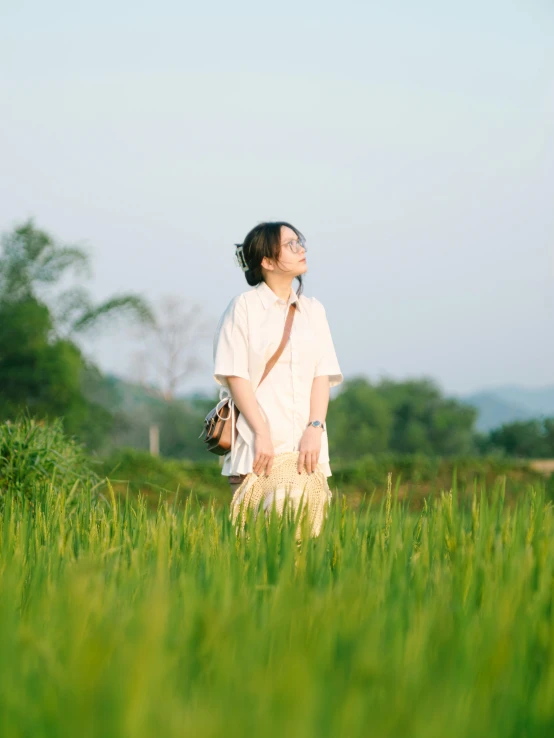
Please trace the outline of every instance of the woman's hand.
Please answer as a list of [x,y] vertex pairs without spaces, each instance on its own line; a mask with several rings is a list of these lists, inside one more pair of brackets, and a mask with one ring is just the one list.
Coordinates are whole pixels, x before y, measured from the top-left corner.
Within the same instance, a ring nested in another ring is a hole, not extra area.
[[321,446],[321,435],[323,430],[314,426],[308,426],[305,430],[301,438],[299,446],[298,473],[301,473],[305,463],[306,469],[309,475],[316,470],[319,458]]
[[274,456],[274,448],[269,430],[265,430],[255,434],[254,455],[253,470],[259,477],[266,469],[266,474],[269,475],[272,467]]

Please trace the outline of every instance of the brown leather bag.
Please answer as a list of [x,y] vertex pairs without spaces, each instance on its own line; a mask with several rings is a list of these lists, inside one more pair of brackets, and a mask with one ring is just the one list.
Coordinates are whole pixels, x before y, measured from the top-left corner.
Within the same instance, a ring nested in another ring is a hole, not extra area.
[[[221,456],[229,452],[232,447],[232,430],[230,398],[226,397],[222,400],[209,412],[204,421],[204,427],[200,436],[207,445],[207,450]],[[268,361],[258,387],[276,363],[282,353],[289,338],[296,309],[296,303],[292,303],[289,308],[281,343],[273,355]],[[235,405],[234,410],[236,419],[240,413]]]

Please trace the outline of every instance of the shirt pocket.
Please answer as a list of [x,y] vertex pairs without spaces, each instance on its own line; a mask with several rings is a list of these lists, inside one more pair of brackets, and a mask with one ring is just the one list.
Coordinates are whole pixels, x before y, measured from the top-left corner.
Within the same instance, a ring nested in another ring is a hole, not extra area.
[[285,328],[270,321],[253,331],[250,340],[250,348],[257,362],[261,362],[264,367],[276,351],[279,346],[283,336],[283,329]]
[[[298,364],[312,376],[320,353],[318,337],[310,323],[302,316],[297,314],[294,319],[289,340],[293,352],[294,362]],[[277,350],[282,340],[284,327],[281,323],[278,328],[273,324],[267,324],[260,327],[252,333],[250,347],[256,362],[261,363],[263,368]],[[286,343],[282,354],[289,354]]]
[[257,363],[261,362],[264,366],[273,354],[279,344],[278,341],[274,341],[263,335],[253,336],[252,338],[250,347],[253,355]]

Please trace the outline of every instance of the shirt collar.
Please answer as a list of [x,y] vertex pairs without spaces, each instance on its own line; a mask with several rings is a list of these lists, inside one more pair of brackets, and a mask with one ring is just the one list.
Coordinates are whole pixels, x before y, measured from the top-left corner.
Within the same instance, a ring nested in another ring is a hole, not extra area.
[[[266,309],[280,299],[267,284],[265,281],[263,281],[255,287],[265,309]],[[291,303],[296,303],[296,310],[300,309],[300,302],[291,284],[291,290],[287,306],[290,306]]]

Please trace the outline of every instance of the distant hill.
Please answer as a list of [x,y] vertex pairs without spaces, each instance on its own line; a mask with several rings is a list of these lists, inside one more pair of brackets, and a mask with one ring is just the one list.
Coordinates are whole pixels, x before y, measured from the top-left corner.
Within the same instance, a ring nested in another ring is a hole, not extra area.
[[521,421],[547,416],[554,416],[554,385],[538,388],[528,388],[510,385],[482,391],[461,397],[460,400],[477,408],[479,412],[476,426],[479,431],[487,432],[506,423]]
[[178,397],[171,403],[166,402],[155,387],[141,385],[112,374],[104,375],[91,366],[83,378],[83,390],[89,400],[109,410],[113,417],[113,424],[105,447],[101,452],[120,447],[129,447],[146,450],[149,446],[150,430],[153,424],[159,427],[160,450],[163,455],[175,458],[204,459],[206,454],[203,442],[198,439],[204,418],[215,402],[214,397],[206,396],[201,393],[192,393],[187,397]]
[[[156,387],[142,385],[109,372],[102,376],[103,390],[110,390],[107,398],[95,399],[112,411],[122,411],[128,413],[132,413],[138,410],[154,412],[163,409],[167,404]],[[211,407],[218,399],[214,393],[210,394],[198,391],[194,391],[187,394],[180,394],[175,398],[177,402],[185,403],[189,408],[204,411],[204,407]]]

